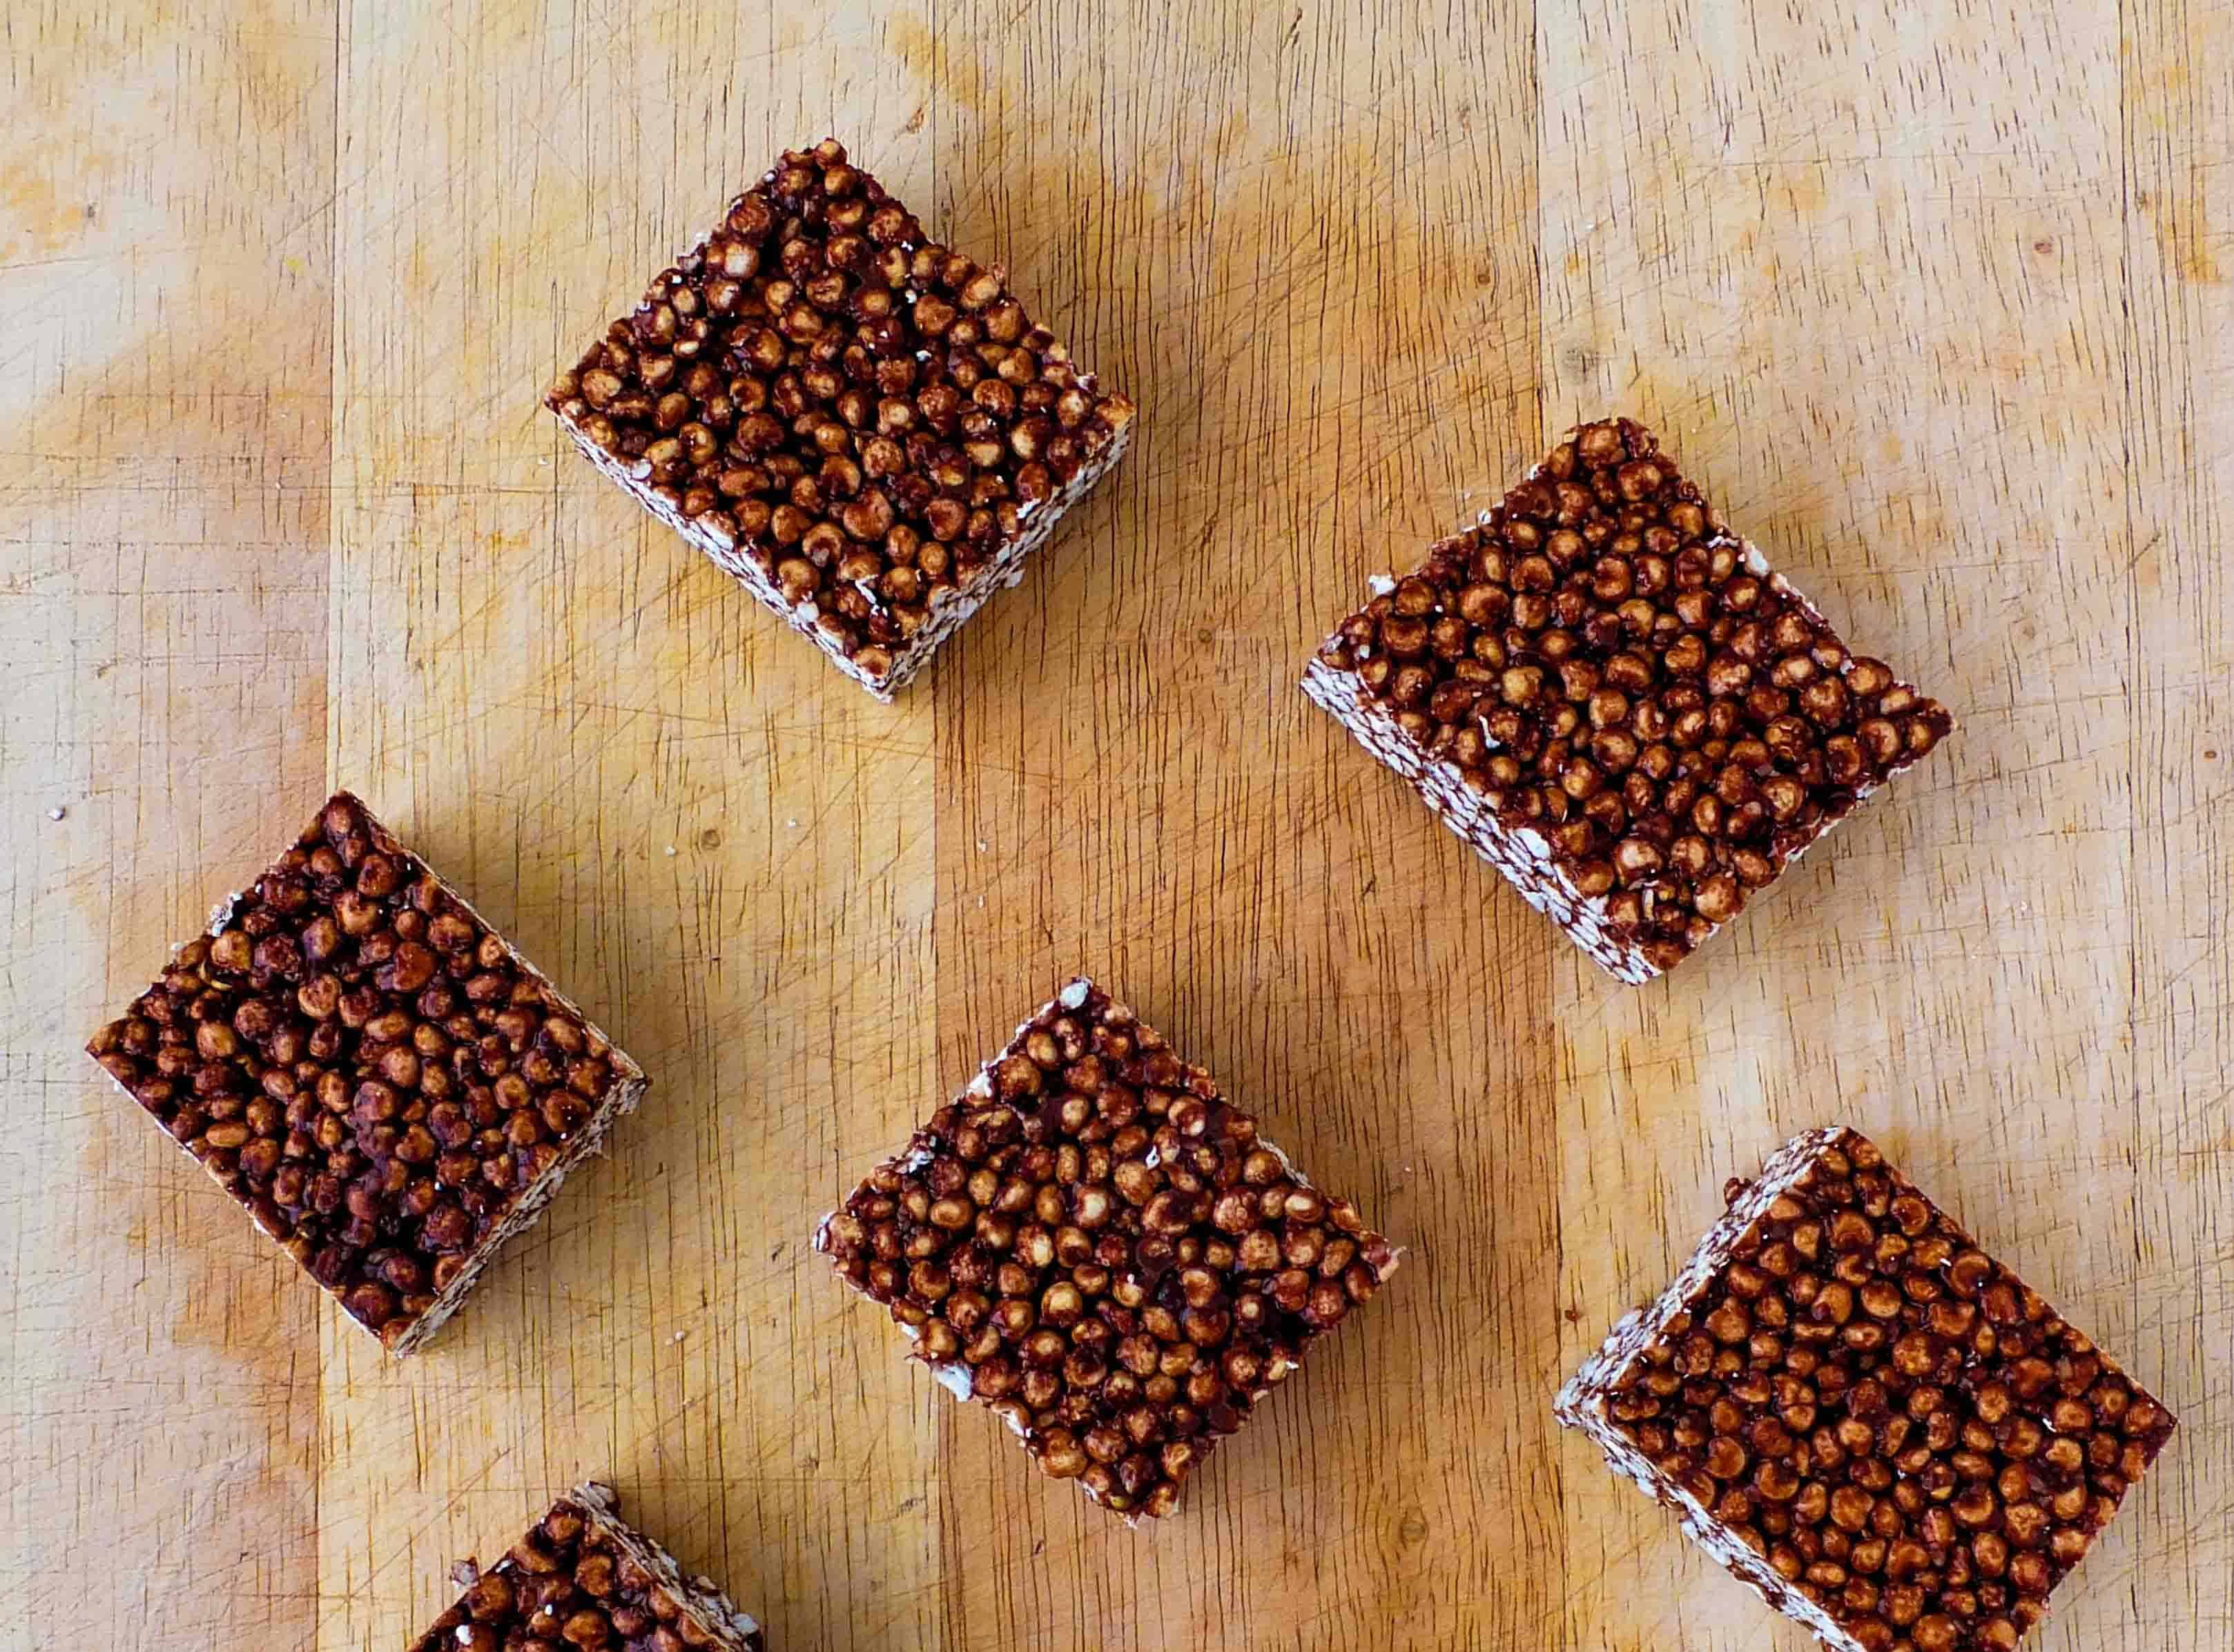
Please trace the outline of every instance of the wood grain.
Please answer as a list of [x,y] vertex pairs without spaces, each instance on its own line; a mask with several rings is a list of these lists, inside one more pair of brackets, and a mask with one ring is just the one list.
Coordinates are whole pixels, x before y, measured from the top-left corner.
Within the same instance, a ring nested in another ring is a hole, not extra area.
[[89,8],[40,6],[7,16],[9,139],[0,150],[0,647],[10,679],[1,698],[0,1073],[7,1121],[0,1175],[0,1647],[310,1645],[317,1624],[321,1304],[231,1203],[86,1064],[83,1039],[161,969],[167,943],[199,929],[222,876],[269,856],[276,817],[306,816],[324,793],[331,373],[332,17],[308,2],[195,29]]
[[[193,24],[138,0],[30,1],[0,32],[13,97],[0,175],[0,635],[19,681],[0,703],[5,865],[0,1159],[0,1647],[225,1645],[390,1652],[447,1602],[453,1558],[497,1553],[554,1489],[589,1473],[798,1649],[1802,1648],[1547,1416],[1551,1391],[1624,1305],[1659,1288],[1738,1174],[1792,1129],[1857,1124],[2183,1414],[2185,1427],[2035,1643],[2048,1652],[2215,1647],[2234,1636],[2234,984],[2221,797],[2234,756],[2234,597],[2222,567],[2234,447],[2234,18],[2190,0],[1803,8],[1784,0],[1542,0],[1532,11],[1412,4],[1029,7],[957,0],[824,11],[556,0],[270,0]],[[1851,632],[1958,709],[1963,734],[1810,856],[1775,899],[1670,980],[1634,990],[1605,981],[1295,691],[1303,656],[1365,582],[1471,516],[1572,419],[1612,408],[1649,418],[1734,518]],[[546,375],[782,145],[833,132],[937,225],[989,257],[1143,415],[1127,463],[900,705],[875,705],[567,453],[533,401]],[[998,1424],[939,1393],[805,1248],[816,1216],[1072,969],[1115,987],[1412,1251],[1399,1280],[1197,1479],[1180,1518],[1135,1535],[1030,1474]],[[422,1359],[386,1364],[101,1081],[76,1046],[334,783],[356,787],[653,1072],[651,1096]]]

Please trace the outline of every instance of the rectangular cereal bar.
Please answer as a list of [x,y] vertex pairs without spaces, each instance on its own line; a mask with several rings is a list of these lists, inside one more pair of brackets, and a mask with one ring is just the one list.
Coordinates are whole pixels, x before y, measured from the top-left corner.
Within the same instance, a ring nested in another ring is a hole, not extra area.
[[1726,1211],[1656,1304],[1628,1316],[1558,1394],[1555,1415],[1595,1441],[1611,1466],[1681,1517],[1685,1531],[1725,1567],[1839,1652],[2007,1652],[2047,1613],[2049,1599],[2165,1443],[2176,1424],[2169,1412],[1850,1128],[1824,1128],[1795,1138],[1748,1185],[1731,1184]]
[[671,1554],[620,1519],[618,1497],[607,1486],[585,1483],[559,1501],[493,1567],[472,1576],[458,1601],[413,1643],[408,1652],[506,1652],[546,1648],[640,1652],[761,1652],[764,1643],[759,1625],[705,1577],[685,1578]]
[[544,400],[590,461],[701,550],[879,698],[887,700],[997,588],[1021,581],[1025,560],[1124,452],[1135,409],[1074,365],[1068,349],[1009,291],[1004,272],[932,240],[920,221],[831,140],[786,154],[550,389]]
[[814,1242],[846,1282],[888,1309],[941,1383],[1001,1414],[1048,1476],[1077,1480],[1090,1499],[1135,1524],[1173,1512],[1187,1474],[1301,1363],[1307,1348],[1372,1296],[1395,1270],[1399,1255],[1347,1202],[1316,1190],[1202,1068],[1181,1061],[1159,1035],[1089,981],[1075,979],[1019,1029],[1008,1046],[822,1224]]
[[158,979],[87,1046],[101,1068],[362,1325],[398,1355],[415,1351],[448,1319],[506,1239],[525,1228],[647,1087],[643,1071],[348,792],[337,793],[252,887],[219,904],[206,934],[180,948]]
[[1437,814],[1610,975],[1640,983],[1680,963],[1871,793],[1947,736],[1953,719],[1880,661],[1852,654],[1818,610],[1724,523],[1649,430],[1624,419],[1578,427],[1471,530],[1433,545],[1425,562],[1342,623],[1306,669],[1304,691],[1418,791]]

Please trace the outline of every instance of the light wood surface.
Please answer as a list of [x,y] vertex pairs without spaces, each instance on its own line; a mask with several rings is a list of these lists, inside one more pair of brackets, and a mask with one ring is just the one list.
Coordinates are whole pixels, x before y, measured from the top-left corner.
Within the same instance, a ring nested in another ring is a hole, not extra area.
[[[278,0],[212,8],[29,0],[8,9],[0,179],[0,1647],[397,1649],[449,1600],[454,1558],[497,1553],[553,1491],[585,1472],[615,1480],[640,1522],[764,1617],[777,1649],[1796,1649],[1806,1646],[1548,1419],[1551,1392],[1624,1306],[1660,1287],[1738,1174],[1795,1128],[1858,1125],[2183,1414],[2175,1443],[2060,1602],[2043,1652],[2234,1644],[2234,987],[2226,802],[2233,760],[2234,16],[2200,0],[1828,7],[1765,0],[1545,0],[1539,6],[791,6]],[[1674,979],[1635,990],[1606,981],[1298,695],[1301,660],[1365,580],[1463,522],[1572,419],[1609,409],[1652,421],[1739,523],[1856,637],[1956,708],[1965,728]],[[781,147],[831,133],[959,244],[988,255],[1143,415],[1127,465],[898,706],[878,706],[575,459],[534,404],[541,382]],[[1414,1253],[1404,1275],[1194,1481],[1182,1516],[1138,1535],[1031,1474],[996,1422],[941,1394],[806,1248],[814,1218],[1075,966],[1107,979]],[[77,1046],[337,782],[356,787],[652,1071],[651,1097],[423,1358],[387,1363],[99,1076]]]

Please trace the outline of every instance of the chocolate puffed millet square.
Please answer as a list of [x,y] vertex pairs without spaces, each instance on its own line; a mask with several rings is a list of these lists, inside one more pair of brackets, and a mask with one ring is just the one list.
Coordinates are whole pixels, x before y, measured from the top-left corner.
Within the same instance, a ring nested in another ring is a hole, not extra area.
[[787,154],[549,389],[544,400],[587,458],[883,700],[908,682],[943,641],[1001,586],[1020,582],[1025,560],[1123,454],[1133,424],[1133,403],[1101,389],[1007,287],[1005,272],[933,240],[918,219],[831,140]]
[[159,978],[88,1044],[88,1054],[356,1321],[399,1355],[416,1350],[442,1326],[506,1240],[525,1229],[647,1087],[643,1071],[349,793],[338,792],[251,887],[219,904],[206,934],[180,947]]
[[1161,1036],[1089,981],[1075,979],[1019,1029],[1009,1045],[823,1223],[814,1241],[847,1283],[886,1307],[936,1377],[959,1398],[974,1398],[1003,1417],[1047,1475],[1077,1481],[1091,1499],[1135,1524],[1173,1512],[1187,1474],[1300,1365],[1307,1348],[1369,1299],[1395,1270],[1400,1253],[1365,1224],[1352,1204],[1316,1190],[1203,1069],[1180,1061]]
[[685,1578],[670,1553],[619,1518],[619,1498],[607,1486],[585,1483],[559,1501],[494,1565],[474,1577],[457,1602],[410,1646],[409,1652],[532,1652],[547,1648],[588,1652],[762,1652],[761,1627],[704,1576]]
[[1557,1396],[1555,1415],[1593,1440],[1613,1467],[1678,1514],[1687,1532],[1728,1570],[1839,1652],[2009,1652],[2047,1612],[2051,1597],[2162,1448],[2176,1426],[2169,1412],[1850,1128],[1832,1127],[1795,1137],[1747,1184],[1732,1183],[1726,1211],[1656,1304],[1627,1316]]
[[1727,526],[1647,428],[1625,419],[1579,426],[1471,530],[1438,543],[1409,576],[1377,582],[1374,600],[1343,621],[1308,666],[1303,688],[1603,968],[1623,982],[1643,983],[1683,960],[1871,793],[1947,737],[1954,720],[1880,660],[1853,654],[1813,604]]

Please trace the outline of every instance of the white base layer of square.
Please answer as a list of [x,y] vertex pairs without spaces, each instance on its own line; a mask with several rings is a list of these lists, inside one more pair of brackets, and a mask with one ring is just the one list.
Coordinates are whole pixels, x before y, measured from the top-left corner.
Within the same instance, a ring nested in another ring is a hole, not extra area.
[[839,669],[886,703],[914,677],[943,642],[1002,588],[1021,583],[1026,559],[1043,545],[1061,520],[1117,463],[1129,445],[1133,420],[1120,424],[1108,447],[1037,510],[1023,532],[975,571],[964,584],[933,588],[928,619],[906,643],[892,650],[892,669],[880,677],[866,670],[815,623],[820,612],[814,600],[793,604],[737,544],[722,533],[688,518],[662,498],[622,460],[601,448],[562,413],[553,415],[590,463],[749,591],[759,601],[822,650]]
[[1596,1444],[1610,1466],[1679,1516],[1686,1533],[1728,1571],[1754,1590],[1772,1607],[1804,1625],[1836,1652],[1865,1651],[1814,1603],[1786,1583],[1755,1551],[1682,1487],[1668,1479],[1639,1452],[1608,1412],[1615,1385],[1639,1356],[1733,1259],[1737,1243],[1785,1191],[1806,1173],[1819,1155],[1845,1133],[1844,1126],[1829,1126],[1796,1136],[1777,1152],[1706,1235],[1667,1290],[1652,1305],[1628,1314],[1557,1394],[1552,1410],[1559,1423],[1578,1430]]

